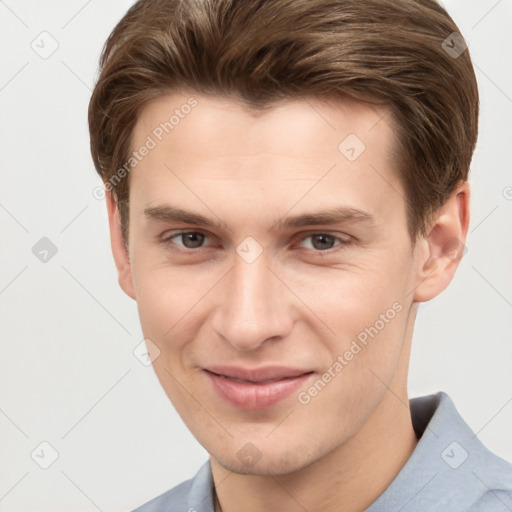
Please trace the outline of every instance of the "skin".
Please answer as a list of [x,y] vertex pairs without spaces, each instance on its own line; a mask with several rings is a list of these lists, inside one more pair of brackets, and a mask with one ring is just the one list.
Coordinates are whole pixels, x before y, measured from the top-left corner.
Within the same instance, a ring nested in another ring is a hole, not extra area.
[[[408,236],[403,188],[395,172],[394,127],[386,109],[350,100],[328,102],[317,99],[281,102],[259,115],[226,98],[177,93],[154,100],[142,110],[133,134],[132,148],[140,147],[155,127],[193,96],[199,103],[131,172],[128,250],[122,238],[118,211],[112,197],[107,196],[113,253],[122,289],[137,302],[143,332],[161,351],[152,364],[163,388],[192,433],[209,453],[218,499],[223,512],[235,512],[243,502],[244,512],[275,510],[316,512],[364,510],[386,489],[414,450],[417,440],[412,427],[407,390],[408,363],[417,303],[435,298],[450,283],[461,258],[446,253],[455,240],[465,241],[469,219],[469,184],[462,183],[436,215],[426,235],[413,244]],[[268,409],[249,411],[234,407],[217,394],[203,368],[223,364],[255,368],[276,363],[315,372],[300,391],[307,391],[350,346],[359,333],[373,324],[396,302],[403,307],[308,404],[302,404],[295,393]],[[374,222],[348,222],[281,228],[275,220],[336,206],[349,206],[373,214]],[[221,224],[217,227],[206,227],[187,222],[150,218],[144,210],[167,204],[199,214]],[[349,134],[356,134],[367,149],[351,163],[337,148]],[[250,235],[264,251],[250,264],[235,252],[238,245]],[[204,245],[189,249],[180,235],[162,243],[181,230],[205,234]],[[310,235],[326,233],[328,249]],[[259,460],[243,458],[249,444]]]

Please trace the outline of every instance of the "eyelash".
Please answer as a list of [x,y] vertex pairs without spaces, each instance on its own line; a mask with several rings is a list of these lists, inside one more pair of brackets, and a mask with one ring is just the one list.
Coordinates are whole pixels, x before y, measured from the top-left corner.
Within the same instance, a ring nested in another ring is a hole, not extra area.
[[[198,252],[202,249],[208,248],[207,247],[201,246],[197,248],[187,248],[172,241],[175,238],[187,234],[202,234],[206,239],[210,238],[207,234],[197,230],[190,230],[186,231],[178,231],[170,234],[161,239],[161,243],[166,247],[173,246],[173,249],[177,251],[185,254],[194,252]],[[307,248],[305,250],[312,251],[320,257],[345,249],[351,242],[328,232],[310,232],[310,233],[300,238],[301,242],[314,236],[322,235],[326,235],[334,238],[336,245],[332,248],[324,250],[319,250]]]

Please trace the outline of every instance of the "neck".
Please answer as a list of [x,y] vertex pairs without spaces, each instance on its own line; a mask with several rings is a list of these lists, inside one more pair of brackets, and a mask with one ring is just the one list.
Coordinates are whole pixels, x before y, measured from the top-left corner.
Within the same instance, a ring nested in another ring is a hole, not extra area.
[[270,476],[239,475],[228,471],[211,458],[212,472],[222,512],[237,512],[243,502],[245,512],[261,512],[273,510],[320,512],[364,511],[383,493],[409,458],[418,443],[412,425],[408,401],[403,401],[389,390],[382,402],[355,436],[338,448],[321,459],[299,470],[289,474]]

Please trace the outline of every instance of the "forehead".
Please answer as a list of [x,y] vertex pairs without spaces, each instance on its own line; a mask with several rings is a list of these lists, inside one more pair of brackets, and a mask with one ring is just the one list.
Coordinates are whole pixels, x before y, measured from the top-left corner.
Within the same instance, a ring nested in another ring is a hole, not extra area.
[[[214,202],[217,210],[228,207],[224,203],[236,197],[237,208],[280,207],[286,210],[295,204],[306,209],[322,200],[324,207],[335,207],[342,203],[377,214],[389,211],[397,203],[403,202],[404,193],[395,170],[395,135],[392,118],[387,108],[351,100],[324,100],[313,98],[279,102],[264,111],[255,111],[227,98],[178,93],[162,97],[146,105],[140,114],[132,138],[132,150],[137,151],[146,144],[152,147],[130,173],[130,203],[134,187],[142,208],[171,201],[181,207],[185,206],[183,197],[187,197],[205,212],[198,199],[202,197]],[[254,204],[256,192],[261,192],[259,205]]]
[[[172,145],[173,140],[182,143],[187,135],[195,135],[190,140],[202,141],[194,147],[194,154],[199,156],[207,152],[227,155],[234,154],[240,155],[242,147],[247,155],[268,150],[283,154],[289,150],[299,156],[319,158],[320,142],[324,140],[323,149],[327,158],[338,157],[340,152],[339,143],[350,133],[356,136],[364,143],[370,143],[383,158],[393,149],[394,130],[392,117],[387,107],[365,103],[347,97],[343,100],[312,98],[280,101],[262,110],[252,109],[239,101],[224,97],[177,93],[161,97],[146,104],[139,115],[132,138],[133,149],[144,143],[144,139],[150,134],[165,145]],[[308,144],[304,144],[304,139],[308,139]]]

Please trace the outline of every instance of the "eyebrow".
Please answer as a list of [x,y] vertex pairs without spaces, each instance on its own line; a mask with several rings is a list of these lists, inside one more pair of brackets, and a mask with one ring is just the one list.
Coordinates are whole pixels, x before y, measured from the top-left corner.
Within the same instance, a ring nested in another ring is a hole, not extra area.
[[204,226],[213,227],[220,227],[220,223],[206,217],[202,215],[187,211],[186,210],[169,205],[161,205],[157,206],[144,208],[144,215],[150,219],[166,221],[175,221]]
[[271,229],[281,229],[302,227],[312,225],[329,225],[349,223],[357,223],[374,224],[376,220],[374,216],[368,212],[351,207],[341,206],[340,206],[312,213],[308,213],[282,218],[276,221]]
[[[320,211],[285,217],[275,220],[270,230],[295,228],[313,225],[328,225],[352,223],[362,223],[370,225],[374,224],[376,220],[374,216],[366,211],[351,207],[339,206]],[[159,205],[144,208],[144,215],[151,219],[172,222],[182,222],[195,225],[208,227],[219,228],[225,224],[199,214],[169,205]]]

